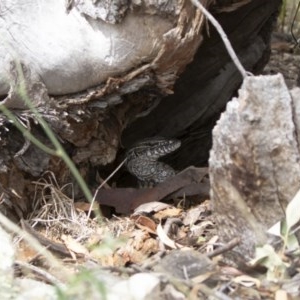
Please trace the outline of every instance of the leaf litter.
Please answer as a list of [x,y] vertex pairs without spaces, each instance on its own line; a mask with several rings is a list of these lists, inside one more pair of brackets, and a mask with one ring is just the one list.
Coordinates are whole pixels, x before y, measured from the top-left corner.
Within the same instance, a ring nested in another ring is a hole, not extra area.
[[[107,299],[117,299],[112,291],[117,289],[123,293],[130,293],[138,299],[145,299],[150,293],[153,299],[185,299],[189,298],[194,299],[257,299],[296,299],[299,294],[299,261],[292,262],[286,257],[286,263],[292,265],[287,269],[294,274],[291,280],[280,282],[265,280],[263,273],[254,269],[250,272],[239,270],[222,260],[222,251],[230,251],[238,241],[233,241],[227,245],[220,245],[207,193],[209,187],[204,179],[206,171],[202,169],[192,169],[154,189],[101,189],[96,197],[97,201],[93,207],[93,218],[87,218],[87,211],[91,208],[89,203],[76,202],[64,193],[73,186],[59,187],[52,173],[36,183],[36,194],[33,200],[33,212],[27,219],[22,221],[23,229],[33,235],[40,243],[51,251],[67,270],[76,277],[80,269],[85,269],[86,275],[75,283],[82,289],[80,294],[76,289],[71,291],[64,288],[65,295],[72,296],[77,291],[76,300],[87,293],[96,294],[92,280],[107,286]],[[35,284],[59,282],[66,285],[67,281],[43,259],[41,253],[31,249],[30,245],[19,238],[15,238],[15,244],[18,245],[16,256],[20,274],[24,276],[29,272]],[[112,207],[124,216],[112,215],[111,219],[105,218],[99,219],[96,214],[100,204]],[[192,195],[195,190],[202,196],[198,203],[188,206],[188,195]],[[268,70],[272,70],[272,59],[269,65]],[[35,269],[29,270],[33,265],[41,271]],[[144,287],[140,285],[142,281],[146,283]],[[293,218],[292,225],[298,222]],[[142,288],[146,293],[139,294]],[[161,202],[167,199],[167,203]],[[287,57],[286,52],[283,58]]]

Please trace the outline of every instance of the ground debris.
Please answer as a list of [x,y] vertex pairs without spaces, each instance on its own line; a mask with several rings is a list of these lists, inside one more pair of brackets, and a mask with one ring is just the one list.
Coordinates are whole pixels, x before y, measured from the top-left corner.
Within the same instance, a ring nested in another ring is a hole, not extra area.
[[[34,298],[37,293],[41,298],[58,299],[53,283],[57,282],[66,299],[121,299],[127,300],[126,295],[134,296],[138,299],[238,299],[298,299],[300,294],[299,285],[299,260],[291,254],[283,254],[284,263],[288,265],[288,274],[285,280],[271,281],[266,279],[265,269],[242,270],[228,264],[222,257],[239,243],[236,236],[224,244],[218,235],[210,201],[205,201],[196,206],[186,207],[184,197],[174,204],[155,202],[165,198],[182,196],[179,188],[179,194],[169,193],[174,186],[165,192],[166,196],[162,197],[163,193],[152,194],[142,206],[125,204],[126,216],[115,216],[108,220],[104,219],[100,223],[97,218],[88,221],[85,217],[90,204],[74,204],[73,199],[66,197],[53,181],[40,183],[40,187],[51,191],[52,198],[44,195],[41,202],[33,201],[37,213],[24,223],[35,225],[34,230],[48,241],[47,247],[53,243],[60,243],[67,252],[52,252],[61,262],[61,268],[54,270],[42,254],[44,250],[29,252],[25,247],[25,241],[15,243],[17,260],[14,266],[16,279],[14,283],[20,299]],[[75,277],[73,281],[61,275],[61,271],[66,269]],[[135,199],[143,199],[137,189],[127,197],[134,195]],[[121,195],[121,201],[128,200],[121,193],[110,196],[115,199]],[[13,257],[14,251],[5,250],[5,258],[10,253]],[[1,239],[1,248],[5,248],[5,241]],[[294,100],[299,96],[298,92],[294,91]],[[227,201],[225,205],[230,206],[231,201]],[[164,235],[158,234],[158,227]],[[85,254],[80,256],[76,250]],[[71,239],[70,244],[65,236]],[[168,242],[162,239],[168,237]],[[105,191],[100,195],[107,195]]]
[[114,207],[117,213],[130,214],[139,206],[146,203],[160,201],[171,196],[176,197],[192,195],[207,197],[209,192],[209,186],[206,182],[202,182],[203,178],[207,175],[207,168],[201,168],[189,167],[173,177],[172,177],[152,188],[146,188],[140,189],[128,188],[102,189],[98,190],[95,199],[100,205],[105,206]]

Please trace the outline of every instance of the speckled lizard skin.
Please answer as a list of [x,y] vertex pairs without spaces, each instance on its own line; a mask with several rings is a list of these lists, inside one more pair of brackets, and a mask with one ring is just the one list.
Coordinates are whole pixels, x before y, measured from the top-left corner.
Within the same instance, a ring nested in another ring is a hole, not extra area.
[[126,153],[126,165],[129,172],[138,178],[140,186],[152,186],[162,182],[166,180],[166,179],[175,175],[175,170],[170,166],[162,162],[158,161],[159,158],[164,156],[174,151],[180,147],[181,143],[179,140],[162,138],[160,137],[155,137],[142,140],[133,145]]

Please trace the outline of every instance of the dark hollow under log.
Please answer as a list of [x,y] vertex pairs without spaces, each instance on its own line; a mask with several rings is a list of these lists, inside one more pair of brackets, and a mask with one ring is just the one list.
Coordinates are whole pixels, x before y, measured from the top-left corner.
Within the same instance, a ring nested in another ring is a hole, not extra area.
[[[139,139],[154,136],[177,137],[183,142],[179,151],[167,161],[177,169],[182,169],[190,165],[202,166],[206,165],[211,144],[211,131],[229,99],[232,97],[242,82],[242,78],[230,59],[218,34],[210,23],[207,29],[203,30],[204,40],[197,52],[193,61],[186,69],[176,83],[173,95],[164,98],[161,102],[148,116],[138,119],[125,129],[122,136],[122,143],[126,148]],[[227,34],[243,64],[246,69],[254,73],[259,73],[267,63],[270,51],[270,38],[281,2],[280,0],[253,0],[237,9],[229,12],[220,12],[217,8],[213,9],[214,15],[220,23]]]

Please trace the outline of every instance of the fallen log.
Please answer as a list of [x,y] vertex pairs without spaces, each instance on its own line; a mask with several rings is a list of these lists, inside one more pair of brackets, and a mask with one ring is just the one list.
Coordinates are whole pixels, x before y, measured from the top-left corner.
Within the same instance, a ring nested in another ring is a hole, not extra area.
[[[90,186],[95,185],[95,173],[109,165],[108,173],[122,157],[123,151],[139,139],[158,135],[181,138],[183,142],[182,149],[169,159],[172,166],[179,171],[190,165],[201,166],[207,162],[208,150],[211,145],[211,130],[225,104],[240,85],[242,79],[231,62],[217,33],[206,22],[202,14],[187,0],[155,2],[147,1],[110,2],[103,8],[103,1],[70,1],[70,6],[66,7],[63,1],[41,1],[2,1],[0,13],[0,35],[4,42],[0,46],[0,100],[43,144],[52,147],[36,118],[28,109],[19,93],[20,83],[25,83],[27,93],[34,105],[51,127]],[[30,208],[36,185],[31,183],[41,178],[47,172],[53,172],[60,187],[74,182],[70,172],[61,159],[45,153],[26,140],[4,115],[0,114],[0,192],[6,214],[11,208],[19,217]],[[222,1],[201,1],[203,5],[211,10],[223,26],[248,71],[260,71],[267,61],[269,50],[269,39],[281,0]],[[81,198],[81,192],[75,187],[74,198]],[[189,66],[174,89],[175,80],[181,76],[190,62]],[[22,73],[18,67],[20,61]]]

